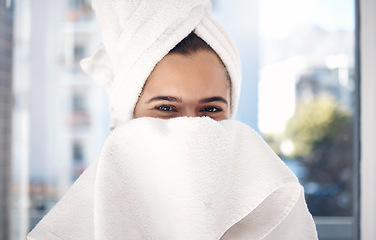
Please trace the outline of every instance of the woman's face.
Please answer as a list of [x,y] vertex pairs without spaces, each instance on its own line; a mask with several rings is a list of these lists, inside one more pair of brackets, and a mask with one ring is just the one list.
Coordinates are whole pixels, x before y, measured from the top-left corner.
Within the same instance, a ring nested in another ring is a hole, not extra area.
[[143,90],[134,110],[134,118],[147,117],[166,119],[185,116],[190,117],[195,117],[208,116],[215,120],[222,120],[230,118],[230,84],[226,74],[226,70],[217,55],[213,52],[205,50],[200,50],[189,55],[185,55],[174,53],[166,55],[156,66],[148,78]]

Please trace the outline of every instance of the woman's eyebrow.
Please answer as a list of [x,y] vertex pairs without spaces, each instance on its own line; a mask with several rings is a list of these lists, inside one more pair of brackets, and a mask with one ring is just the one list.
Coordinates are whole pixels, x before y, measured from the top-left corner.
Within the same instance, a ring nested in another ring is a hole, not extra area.
[[217,101],[225,103],[227,106],[228,104],[227,100],[222,97],[218,96],[216,96],[214,97],[207,98],[200,100],[200,103],[204,103],[217,102]]
[[168,96],[157,96],[155,97],[154,97],[150,99],[146,102],[147,104],[154,101],[158,101],[162,100],[172,102],[182,102],[182,100],[174,97]]

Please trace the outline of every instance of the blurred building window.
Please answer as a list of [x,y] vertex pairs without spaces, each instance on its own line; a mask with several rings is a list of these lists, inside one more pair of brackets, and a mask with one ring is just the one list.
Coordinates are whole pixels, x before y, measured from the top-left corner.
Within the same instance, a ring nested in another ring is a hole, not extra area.
[[83,95],[79,93],[74,93],[72,99],[72,108],[73,112],[78,113],[82,113],[86,112],[86,106],[85,99],[84,95]]
[[78,140],[74,140],[72,146],[72,161],[73,166],[72,173],[72,181],[75,181],[82,173],[86,168],[87,167],[85,163],[85,153],[84,144],[82,141]]
[[69,4],[70,8],[77,9],[79,9],[88,5],[90,6],[90,1],[88,0],[69,0]]
[[75,163],[79,163],[79,164],[83,163],[84,159],[83,147],[81,143],[79,142],[74,142],[73,145],[73,157],[72,155],[73,160]]
[[68,5],[69,11],[66,12],[67,19],[70,21],[79,22],[89,22],[91,21],[93,16],[90,4],[91,0],[66,0],[67,3],[68,1],[69,7]]
[[85,57],[86,57],[85,47],[82,45],[75,45],[74,48],[74,59],[77,63],[78,62],[81,60]]

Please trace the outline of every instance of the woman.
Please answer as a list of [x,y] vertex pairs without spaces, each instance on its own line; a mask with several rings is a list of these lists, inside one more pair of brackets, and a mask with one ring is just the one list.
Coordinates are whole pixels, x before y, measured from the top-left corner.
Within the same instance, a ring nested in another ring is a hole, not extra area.
[[87,169],[60,201],[29,235],[28,239],[317,239],[314,223],[305,203],[302,188],[294,175],[255,132],[246,125],[229,119],[235,114],[240,90],[240,65],[237,53],[232,42],[226,33],[210,16],[210,2],[203,0],[165,0],[135,1],[119,0],[115,1],[95,0],[93,4],[103,33],[103,44],[93,56],[83,62],[83,69],[106,87],[109,95],[111,115],[111,132],[98,159]]

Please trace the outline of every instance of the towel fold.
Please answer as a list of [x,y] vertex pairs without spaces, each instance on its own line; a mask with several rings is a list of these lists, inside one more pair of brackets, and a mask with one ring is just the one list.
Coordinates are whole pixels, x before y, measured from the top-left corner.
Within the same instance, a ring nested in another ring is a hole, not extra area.
[[209,118],[189,118],[183,117],[167,120],[144,118],[132,120],[114,129],[108,138],[99,157],[80,177],[68,192],[61,200],[28,236],[28,240],[41,239],[81,239],[162,239],[212,240],[225,239],[270,239],[287,240],[317,239],[315,226],[304,200],[303,190],[296,177],[273,152],[256,132],[244,124],[233,120],[228,120],[217,122]]
[[110,129],[133,118],[133,111],[146,80],[155,66],[168,52],[193,31],[215,50],[225,65],[230,76],[232,85],[231,89],[232,93],[231,109],[234,116],[240,93],[241,70],[239,57],[235,45],[226,32],[210,15],[211,4],[209,0],[93,0],[92,4],[101,28],[103,43],[92,57],[82,60],[81,65],[84,71],[90,75],[106,88],[109,98],[111,116]]

